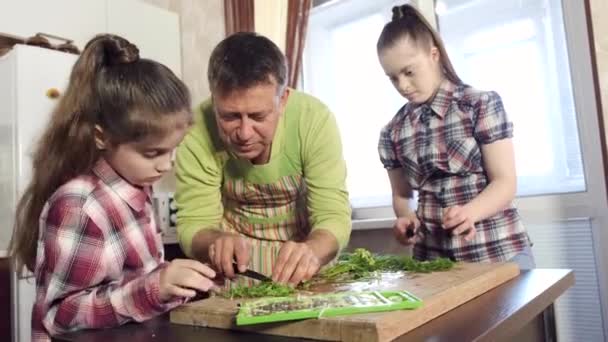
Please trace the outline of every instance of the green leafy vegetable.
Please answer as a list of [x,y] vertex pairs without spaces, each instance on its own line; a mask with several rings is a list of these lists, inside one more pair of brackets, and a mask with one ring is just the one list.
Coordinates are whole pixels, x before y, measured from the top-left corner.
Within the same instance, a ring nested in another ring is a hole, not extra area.
[[[309,288],[312,284],[339,282],[346,282],[376,277],[378,272],[397,272],[402,271],[416,273],[427,273],[437,271],[445,271],[450,269],[454,266],[454,262],[445,258],[440,258],[430,261],[418,261],[409,256],[387,255],[376,255],[367,250],[362,248],[358,248],[352,253],[346,253],[341,256],[336,264],[325,269],[309,281],[300,284],[297,288],[301,290]],[[296,289],[287,285],[268,282],[263,282],[253,286],[236,286],[225,292],[222,295],[227,298],[243,298],[276,297],[287,296],[296,292]]]
[[386,255],[375,255],[363,248],[358,248],[352,253],[347,253],[342,255],[336,265],[327,268],[320,273],[318,277],[323,279],[333,281],[350,280],[372,277],[374,272],[391,272],[404,271],[418,273],[427,273],[435,271],[443,271],[451,269],[455,263],[450,260],[445,258],[440,258],[430,261],[418,261],[408,256]]
[[268,282],[263,282],[256,285],[251,286],[243,285],[236,286],[227,291],[223,292],[223,296],[227,298],[247,298],[270,297],[276,297],[287,296],[295,293],[295,289],[289,286],[276,283]]

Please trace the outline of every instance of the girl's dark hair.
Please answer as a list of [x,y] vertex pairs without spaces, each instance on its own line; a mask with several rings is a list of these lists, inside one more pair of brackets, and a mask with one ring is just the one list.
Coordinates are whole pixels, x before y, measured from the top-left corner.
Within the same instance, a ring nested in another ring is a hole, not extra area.
[[97,36],[88,42],[82,54],[75,63],[71,72],[67,89],[54,109],[49,122],[33,153],[33,177],[17,205],[14,231],[8,251],[14,258],[18,271],[25,265],[32,271],[35,264],[40,216],[45,203],[60,186],[76,176],[90,172],[101,155],[95,144],[95,125],[100,127],[111,146],[131,142],[139,142],[151,137],[160,137],[181,125],[189,125],[192,121],[190,95],[186,86],[165,66],[152,60],[140,59],[138,48],[125,39],[115,35],[106,34]]
[[392,7],[392,20],[384,26],[377,43],[377,51],[379,52],[386,48],[391,47],[399,40],[405,38],[411,39],[415,44],[429,47],[434,46],[438,48],[440,55],[440,62],[444,75],[452,82],[456,84],[461,84],[463,83],[455,71],[447,53],[443,42],[438,34],[420,12],[413,6],[407,4],[399,6]]
[[271,83],[273,79],[277,82],[279,91],[287,85],[287,64],[285,56],[277,46],[270,39],[252,32],[240,32],[231,35],[219,43],[214,49],[210,57],[208,69],[208,79],[211,91],[220,94],[228,94],[234,90],[246,89],[259,84]]

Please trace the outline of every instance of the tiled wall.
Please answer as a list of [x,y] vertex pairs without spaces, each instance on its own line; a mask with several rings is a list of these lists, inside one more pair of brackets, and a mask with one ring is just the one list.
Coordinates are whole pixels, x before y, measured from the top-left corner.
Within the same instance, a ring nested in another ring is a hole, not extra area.
[[188,85],[192,93],[193,103],[195,104],[210,96],[206,77],[207,63],[211,52],[215,45],[225,37],[223,0],[143,0],[147,3],[178,13],[181,21],[182,73],[184,82]]

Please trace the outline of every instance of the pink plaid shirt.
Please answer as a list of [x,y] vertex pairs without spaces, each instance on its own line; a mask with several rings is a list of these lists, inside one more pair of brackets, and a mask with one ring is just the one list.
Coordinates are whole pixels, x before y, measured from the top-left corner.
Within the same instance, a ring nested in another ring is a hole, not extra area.
[[130,321],[144,321],[167,311],[183,303],[184,299],[178,298],[168,303],[162,303],[159,297],[159,270],[165,266],[161,239],[155,223],[150,198],[150,190],[134,187],[122,178],[102,159],[95,166],[91,173],[76,178],[61,186],[46,203],[40,218],[40,230],[35,271],[36,283],[36,297],[32,318],[32,341],[49,341],[50,336],[88,328],[103,328],[117,326]]
[[414,245],[414,256],[423,260],[445,257],[460,261],[507,261],[529,245],[529,239],[516,208],[511,204],[491,217],[476,223],[477,232],[472,241],[467,242],[460,236],[453,236],[450,231],[444,230],[441,225],[443,209],[455,205],[465,205],[481,193],[490,184],[483,163],[481,145],[490,144],[498,140],[511,138],[513,134],[513,125],[508,119],[500,97],[497,93],[480,91],[466,85],[455,85],[446,80],[441,85],[436,95],[429,103],[421,104],[407,103],[382,130],[379,142],[380,159],[387,170],[402,168],[411,187],[419,192],[417,214],[422,224],[418,233],[420,241]]

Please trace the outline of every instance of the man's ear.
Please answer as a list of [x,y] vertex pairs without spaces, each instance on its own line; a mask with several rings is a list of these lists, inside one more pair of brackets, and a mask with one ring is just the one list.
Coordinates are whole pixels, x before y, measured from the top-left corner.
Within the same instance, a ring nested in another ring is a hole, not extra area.
[[285,87],[285,88],[280,96],[279,103],[279,109],[281,114],[283,113],[287,104],[288,99],[290,94],[290,89],[289,87]]
[[95,143],[98,150],[104,150],[107,148],[107,144],[103,129],[98,125],[95,125],[94,134]]

